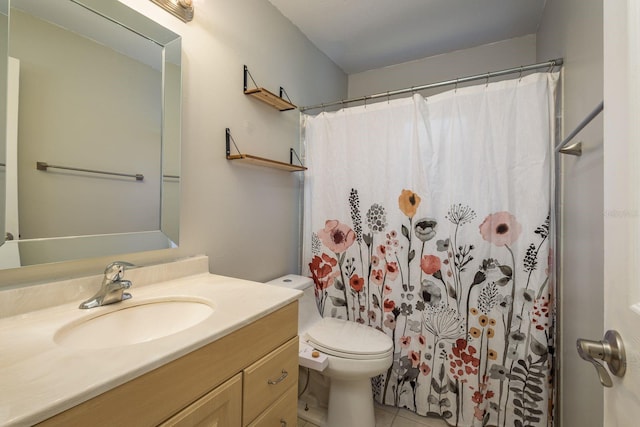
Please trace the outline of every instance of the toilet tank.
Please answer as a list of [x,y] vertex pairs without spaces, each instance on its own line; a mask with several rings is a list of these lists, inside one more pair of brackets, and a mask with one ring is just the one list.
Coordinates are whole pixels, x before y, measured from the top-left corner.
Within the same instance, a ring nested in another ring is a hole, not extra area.
[[298,323],[298,333],[301,337],[307,329],[322,318],[318,310],[316,301],[313,281],[311,278],[293,274],[289,274],[267,282],[270,285],[280,286],[303,291],[303,295],[299,300]]

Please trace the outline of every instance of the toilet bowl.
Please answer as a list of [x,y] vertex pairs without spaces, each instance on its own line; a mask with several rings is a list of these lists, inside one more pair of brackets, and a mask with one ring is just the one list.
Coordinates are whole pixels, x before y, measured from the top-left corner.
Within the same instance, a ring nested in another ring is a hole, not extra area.
[[[288,275],[268,282],[268,284],[298,289],[303,291],[303,295],[299,302],[299,335],[301,343],[301,365],[314,367],[303,360],[303,350],[309,346],[321,353],[323,359],[327,360],[326,367],[317,369],[322,376],[329,379],[329,385],[326,420],[325,427],[370,427],[375,425],[373,398],[371,384],[371,378],[385,372],[392,363],[393,345],[391,338],[376,329],[358,323],[332,318],[322,318],[318,310],[314,292],[313,281],[309,278],[293,275]],[[323,382],[315,380],[315,384]],[[305,414],[300,414],[303,419]]]

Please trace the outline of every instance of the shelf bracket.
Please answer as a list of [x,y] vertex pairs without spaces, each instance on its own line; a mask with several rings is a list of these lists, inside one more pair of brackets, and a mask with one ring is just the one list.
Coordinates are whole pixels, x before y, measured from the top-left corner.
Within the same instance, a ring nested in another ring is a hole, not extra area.
[[[280,111],[286,111],[296,109],[297,106],[293,104],[283,87],[280,87],[279,96],[273,93],[264,88],[258,86],[249,71],[247,66],[245,64],[244,66],[243,90],[245,95],[250,95],[261,101],[266,103]],[[254,89],[249,89],[249,78],[255,87]],[[284,99],[285,94],[288,99]]]
[[284,96],[286,96],[287,101],[293,105],[291,100],[290,98],[283,87],[281,86],[280,85],[279,92],[279,97],[282,99],[284,99]]
[[226,156],[228,160],[231,155],[231,144],[232,142],[236,150],[239,154],[241,154],[231,135],[230,129],[226,128],[225,132],[226,136]]
[[300,158],[296,152],[293,148],[290,148],[290,162],[289,162],[292,166],[294,163],[293,158],[295,154],[296,159],[297,159],[300,166],[303,166],[303,163]]
[[249,72],[248,68],[245,64],[244,67],[244,89],[243,87],[244,92],[247,92],[248,88],[248,78],[252,78],[251,79],[253,82],[254,86],[258,87],[255,81]]

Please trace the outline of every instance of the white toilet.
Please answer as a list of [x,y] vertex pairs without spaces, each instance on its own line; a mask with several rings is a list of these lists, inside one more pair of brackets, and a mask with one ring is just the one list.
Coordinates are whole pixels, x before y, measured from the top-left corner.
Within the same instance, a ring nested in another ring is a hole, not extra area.
[[[317,307],[312,279],[296,275],[287,275],[271,281],[267,284],[302,290],[304,294],[299,301],[300,364],[315,369],[330,380],[326,427],[373,427],[375,423],[371,378],[384,372],[392,365],[393,349],[393,342],[386,334],[368,326],[345,320],[321,317]],[[310,360],[309,346],[320,352],[320,357],[315,360]],[[329,363],[324,367],[316,361],[325,359]],[[323,382],[316,380],[316,384]]]

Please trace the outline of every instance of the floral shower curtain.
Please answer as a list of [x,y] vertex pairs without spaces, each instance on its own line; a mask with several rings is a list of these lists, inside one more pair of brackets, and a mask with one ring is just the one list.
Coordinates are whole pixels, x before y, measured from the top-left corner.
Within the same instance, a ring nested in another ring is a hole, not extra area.
[[373,382],[374,396],[379,403],[407,408],[421,415],[439,416],[454,426],[542,426],[550,424],[552,400],[553,290],[549,281],[550,173],[554,94],[558,73],[539,73],[517,79],[453,90],[427,99],[420,96],[302,117],[306,158],[303,256],[308,275],[314,279],[318,308],[322,315],[342,318],[372,326],[389,335],[394,341],[393,365]]

